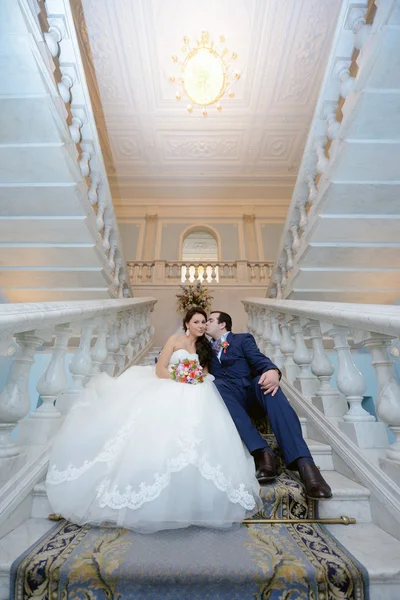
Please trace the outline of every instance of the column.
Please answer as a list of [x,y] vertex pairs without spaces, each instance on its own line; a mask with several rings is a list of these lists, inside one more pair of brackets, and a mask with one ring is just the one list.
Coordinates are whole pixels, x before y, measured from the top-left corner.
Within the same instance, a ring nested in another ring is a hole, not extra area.
[[148,213],[145,217],[146,222],[145,237],[144,247],[143,260],[151,260],[154,258],[154,254],[155,238],[157,221],[158,217],[157,213]]
[[258,256],[256,244],[255,219],[255,214],[243,214],[244,227],[245,235],[245,244],[246,246],[247,260],[254,261],[258,261]]

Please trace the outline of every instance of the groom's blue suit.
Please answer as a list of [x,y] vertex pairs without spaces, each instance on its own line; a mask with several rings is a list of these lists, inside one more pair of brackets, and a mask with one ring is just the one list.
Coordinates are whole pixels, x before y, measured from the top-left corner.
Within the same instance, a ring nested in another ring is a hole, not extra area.
[[216,354],[212,352],[210,371],[215,378],[215,383],[229,411],[241,437],[250,452],[266,448],[267,444],[251,421],[248,410],[252,403],[257,402],[261,405],[267,414],[273,431],[284,457],[286,465],[291,465],[297,458],[311,456],[308,448],[303,438],[299,419],[280,388],[274,396],[270,394],[265,395],[258,383],[260,375],[269,370],[278,368],[267,357],[260,352],[251,334],[234,334],[230,332],[226,339],[229,345],[226,350],[222,352],[219,360]]

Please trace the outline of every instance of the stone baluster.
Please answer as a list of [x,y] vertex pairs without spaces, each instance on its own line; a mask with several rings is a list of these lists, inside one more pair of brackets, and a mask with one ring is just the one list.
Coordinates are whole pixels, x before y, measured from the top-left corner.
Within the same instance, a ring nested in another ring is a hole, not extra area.
[[198,281],[199,279],[199,266],[200,265],[196,264],[194,266],[194,281]]
[[321,137],[316,140],[316,151],[318,159],[316,167],[318,173],[323,174],[326,170],[329,163],[329,159],[325,156],[325,149],[324,147],[326,143],[326,137]]
[[105,223],[104,228],[103,239],[102,243],[103,249],[106,255],[108,254],[111,246],[110,243],[110,237],[112,229],[112,223],[110,214],[108,209],[107,208],[105,215]]
[[83,125],[83,120],[78,116],[73,116],[71,124],[69,127],[71,137],[75,144],[79,143],[81,139],[81,129]]
[[340,81],[340,92],[341,96],[345,99],[351,92],[354,86],[355,78],[351,76],[349,71],[350,65],[350,61],[338,61],[335,70],[335,74]]
[[253,283],[256,278],[255,266],[254,263],[250,263],[250,279]]
[[72,387],[60,396],[57,405],[58,409],[63,413],[67,413],[78,395],[82,393],[84,381],[89,377],[92,369],[92,363],[90,351],[91,341],[95,324],[92,318],[83,323],[78,351],[74,355],[70,362],[69,369],[72,375],[73,382]]
[[337,389],[345,396],[350,408],[347,413],[343,416],[343,422],[339,422],[339,429],[344,433],[358,446],[362,448],[368,448],[385,447],[388,443],[387,437],[383,423],[377,423],[374,417],[367,412],[362,406],[362,402],[366,387],[363,375],[359,371],[354,363],[347,339],[350,330],[346,327],[336,325],[328,327],[327,333],[334,339],[334,346],[338,359],[338,367],[336,375]]
[[[372,364],[375,370],[378,383],[378,391],[375,403],[376,412],[381,421],[387,425],[395,437],[395,441],[388,447],[385,457],[380,457],[379,462],[380,466],[385,473],[395,481],[397,485],[400,485],[400,386],[395,377],[393,363],[388,353],[388,348],[393,338],[382,334],[367,332],[361,332],[360,337],[361,344],[368,348],[372,359]],[[355,341],[358,341],[356,334]]]
[[131,352],[128,356],[129,360],[132,361],[138,350],[137,347],[137,334],[135,324],[134,311],[131,311],[129,315],[128,320],[127,331],[130,342],[130,346]]
[[65,358],[68,351],[68,344],[72,331],[69,324],[55,326],[55,339],[51,359],[47,368],[42,375],[37,384],[36,388],[44,403],[32,414],[32,418],[37,418],[58,419],[61,415],[57,405],[54,404],[57,399],[67,388],[67,381],[65,363]]
[[119,349],[120,348],[118,323],[115,317],[111,326],[111,331],[107,339],[106,347],[108,352],[106,359],[101,366],[101,370],[106,372],[112,377],[114,376],[116,365],[115,356]]
[[115,256],[117,249],[117,240],[114,233],[112,231],[110,238],[110,250],[108,258],[108,266],[112,272],[115,268]]
[[65,104],[68,104],[71,100],[71,89],[73,85],[74,81],[71,76],[71,75],[66,73],[62,75],[61,80],[57,85],[60,95]]
[[64,24],[61,18],[52,18],[49,22],[50,26],[48,32],[44,32],[44,39],[47,46],[50,52],[53,57],[58,57],[60,48],[59,44],[65,36],[66,32]]
[[292,270],[294,265],[293,258],[292,250],[291,237],[289,233],[286,234],[285,241],[284,250],[285,250],[287,258],[286,263],[287,270],[290,271]]
[[295,349],[295,343],[291,335],[289,326],[285,315],[281,315],[278,320],[281,328],[281,338],[280,349],[285,358],[283,366],[283,372],[286,378],[291,382],[292,382],[298,377],[299,373],[299,367],[295,364],[293,360],[293,356]]
[[87,142],[82,142],[81,145],[82,150],[81,157],[79,163],[80,171],[84,177],[88,177],[90,174],[90,163],[93,153],[93,147],[91,143]]
[[348,411],[347,403],[343,397],[330,384],[330,380],[334,372],[334,368],[324,350],[323,339],[319,322],[314,320],[307,321],[306,326],[310,333],[313,349],[313,353],[311,365],[311,371],[318,379],[320,383],[320,387],[312,398],[312,402],[323,414],[329,418],[337,419],[342,417]]
[[284,362],[284,357],[281,351],[281,338],[278,321],[278,315],[275,313],[271,313],[271,322],[272,328],[270,340],[274,350],[272,358],[273,361],[280,370],[283,368]]
[[279,265],[276,270],[275,276],[276,292],[276,298],[281,300],[283,296],[282,292],[282,288],[281,284],[282,276]]
[[[265,263],[260,263],[259,266],[259,282],[262,283],[267,279],[267,275],[266,270],[267,267]],[[293,265],[293,262],[292,263]]]
[[350,10],[348,26],[353,30],[355,36],[354,41],[354,45],[356,50],[360,50],[365,43],[369,37],[372,29],[372,25],[366,23],[365,15],[366,11],[365,8],[359,7],[355,7]]
[[286,257],[282,254],[279,259],[279,264],[281,275],[281,284],[282,290],[285,288],[287,281]]
[[255,325],[254,338],[255,336],[256,343],[259,348],[262,347],[263,340],[262,338],[263,326],[263,322],[261,317],[262,313],[262,309],[256,309],[254,313],[255,319]]
[[303,328],[299,317],[291,317],[290,322],[295,340],[295,350],[293,354],[293,360],[300,368],[300,372],[293,384],[306,398],[311,399],[315,392],[317,391],[319,383],[317,378],[311,373],[309,368],[312,361],[312,355],[309,351],[305,343],[303,332]]
[[270,314],[267,310],[263,310],[261,315],[263,322],[263,330],[262,334],[263,344],[263,351],[266,356],[271,357],[273,356],[274,348],[271,341],[272,333],[271,322],[271,318]]
[[336,115],[338,107],[338,102],[329,102],[329,108],[327,116],[327,136],[330,141],[335,139],[340,128],[340,124],[337,120]]
[[122,265],[122,260],[118,249],[117,248],[115,255],[115,267],[113,277],[113,283],[116,288],[118,288],[119,284],[119,276]]
[[[118,298],[122,299],[124,297],[123,292],[126,281],[125,270],[123,269],[122,268],[119,279]],[[149,268],[150,278],[151,276],[151,271]]]
[[0,481],[5,481],[20,464],[16,458],[23,453],[22,449],[13,442],[12,432],[21,420],[30,412],[30,401],[28,383],[30,369],[33,362],[36,349],[42,343],[42,339],[36,335],[35,330],[14,335],[18,348],[14,358],[8,382],[0,395]]
[[120,324],[119,335],[119,343],[120,345],[119,350],[116,355],[117,373],[118,374],[124,369],[126,362],[126,354],[125,349],[129,342],[129,337],[127,332],[127,328],[126,315],[123,313],[118,313],[118,319]]
[[98,232],[101,233],[104,228],[104,216],[106,208],[106,190],[104,185],[100,185],[98,195],[97,211],[96,218],[96,227]]
[[296,206],[298,210],[300,215],[299,226],[302,230],[304,234],[305,229],[306,230],[308,222],[308,217],[306,211],[306,206],[308,199],[308,197],[304,196],[299,196],[296,202]]
[[107,317],[100,317],[97,321],[97,338],[95,343],[91,351],[91,361],[92,363],[91,376],[98,375],[101,371],[101,366],[106,359],[108,354],[107,349],[107,334],[109,325]]
[[212,265],[211,266],[211,282],[215,282],[215,281],[217,278],[218,265],[214,265],[216,264]]
[[292,235],[292,249],[294,256],[295,254],[295,257],[299,250],[300,246],[300,239],[298,231],[298,220],[296,221],[291,221],[290,226],[290,231]]
[[97,190],[100,184],[100,177],[98,173],[96,172],[92,172],[91,177],[91,182],[90,187],[88,193],[88,197],[91,205],[94,206],[97,204],[98,200],[98,194]]
[[313,207],[316,201],[318,192],[317,188],[315,184],[315,179],[314,174],[310,174],[309,176],[308,174],[307,180],[309,192],[308,196],[307,201],[310,207]]

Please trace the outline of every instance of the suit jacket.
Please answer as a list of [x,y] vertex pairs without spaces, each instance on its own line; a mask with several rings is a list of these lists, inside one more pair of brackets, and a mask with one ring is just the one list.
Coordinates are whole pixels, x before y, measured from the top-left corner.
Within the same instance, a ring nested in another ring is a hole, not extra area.
[[226,339],[229,345],[225,352],[223,350],[219,361],[213,350],[209,372],[217,379],[223,379],[233,384],[246,387],[250,386],[253,378],[271,369],[276,369],[280,372],[276,365],[258,349],[253,335],[247,333],[237,334],[230,332]]

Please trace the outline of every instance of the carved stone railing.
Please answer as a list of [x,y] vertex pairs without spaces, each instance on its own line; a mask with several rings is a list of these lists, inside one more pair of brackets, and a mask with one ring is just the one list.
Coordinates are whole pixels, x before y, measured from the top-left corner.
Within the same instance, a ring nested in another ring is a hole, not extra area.
[[[0,395],[0,487],[19,471],[35,453],[32,449],[45,446],[59,427],[63,417],[87,381],[94,375],[103,370],[114,376],[122,371],[128,363],[134,362],[147,352],[153,339],[154,329],[149,319],[156,302],[154,298],[54,303],[10,304],[0,305],[0,354],[12,356],[13,362],[8,380]],[[38,381],[36,388],[42,399],[42,405],[31,413],[28,381],[36,353],[44,351],[51,354],[50,362]],[[68,367],[72,378],[72,385],[68,387],[67,383],[65,358],[67,353],[74,353]]]
[[346,108],[346,99],[358,86],[357,72],[365,61],[373,60],[373,53],[369,52],[369,45],[374,43],[372,33],[377,33],[384,23],[388,14],[394,10],[395,0],[378,0],[374,3],[369,0],[363,0],[357,3],[351,0],[345,0],[342,4],[330,54],[310,130],[304,152],[290,206],[278,249],[275,265],[267,293],[267,297],[283,298],[292,274],[296,269],[299,257],[303,252],[307,237],[312,230],[314,217],[318,212],[318,207],[321,197],[321,181],[329,178],[330,159],[335,147],[335,141],[340,138],[340,129],[343,112]]
[[205,261],[192,262],[188,261],[166,261],[157,260],[153,261],[128,261],[127,265],[131,286],[148,284],[165,285],[187,284],[199,281],[222,286],[253,285],[263,287],[268,285],[274,263],[262,261],[254,261],[250,262],[246,260],[209,262]]
[[[259,346],[281,368],[287,379],[313,407],[330,420],[331,424],[362,451],[376,451],[368,460],[376,458],[381,470],[400,487],[400,387],[394,375],[393,364],[387,349],[400,334],[400,307],[395,306],[313,302],[282,300],[260,300],[255,298],[244,300],[245,309],[248,314],[248,330],[254,335]],[[362,402],[366,389],[365,378],[355,365],[348,341],[350,334],[355,345],[368,351],[376,374],[378,393],[375,399],[375,409],[380,421],[363,409]],[[332,346],[326,347],[330,339],[336,354],[337,366],[336,373],[327,353],[332,351]],[[390,446],[385,425],[391,430],[395,440]],[[331,385],[331,377],[335,375],[336,385]]]
[[111,294],[120,298],[132,295],[126,273],[125,262],[110,190],[90,98],[69,0],[47,0],[42,3],[29,0],[18,0],[19,6],[32,37],[32,50],[53,101],[56,113],[68,124],[66,147],[79,167],[82,178],[86,185],[87,212],[94,212],[95,229],[100,237],[99,246],[104,254],[104,267],[112,272]]

